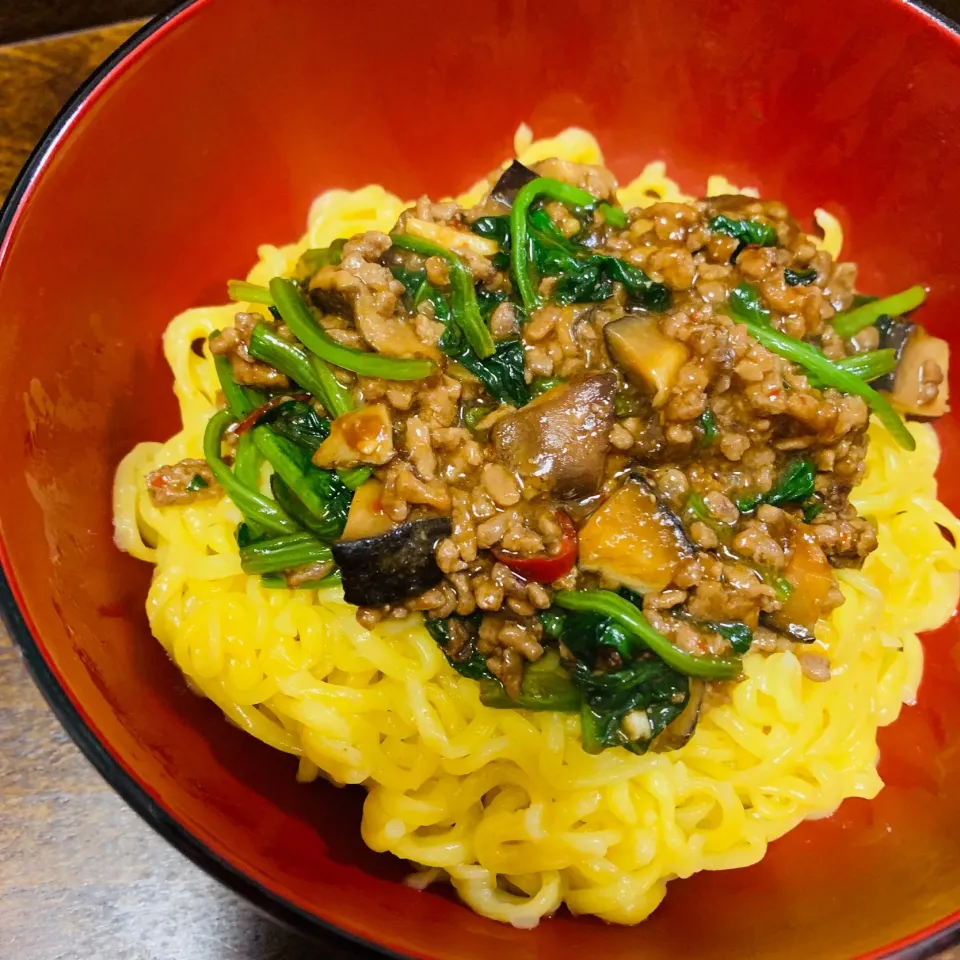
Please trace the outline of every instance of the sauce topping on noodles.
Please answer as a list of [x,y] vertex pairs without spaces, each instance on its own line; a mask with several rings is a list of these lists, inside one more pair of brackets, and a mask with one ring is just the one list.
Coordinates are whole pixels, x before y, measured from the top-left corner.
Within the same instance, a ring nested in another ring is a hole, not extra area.
[[299,758],[301,779],[324,775],[370,789],[362,826],[367,843],[448,875],[469,905],[488,916],[527,926],[562,903],[616,922],[637,922],[657,905],[668,877],[756,861],[771,838],[848,797],[876,794],[876,732],[915,694],[923,659],[916,635],[952,614],[957,593],[956,520],[935,500],[936,435],[923,423],[947,410],[947,345],[922,329],[922,286],[880,299],[857,294],[855,266],[839,262],[840,226],[822,210],[823,241],[806,236],[784,207],[712,177],[706,199],[684,198],[656,163],[622,191],[583,131],[568,131],[547,144],[517,144],[521,158],[458,201],[402,203],[378,187],[327,193],[314,204],[307,241],[283,250],[266,247],[249,280],[229,283],[235,306],[191,311],[173,321],[165,338],[185,428],[165,444],[141,444],[118,468],[115,501],[118,545],[158,566],[147,604],[153,629],[192,682],[242,728]]
[[[829,662],[807,651],[817,623],[843,602],[833,568],[858,568],[877,544],[876,529],[849,501],[862,475],[870,411],[904,449],[916,444],[896,409],[930,417],[946,410],[947,347],[909,317],[926,295],[921,286],[881,300],[855,293],[855,269],[816,247],[781,203],[733,194],[682,203],[659,201],[625,211],[617,202],[615,177],[601,166],[548,158],[528,167],[514,160],[473,207],[421,198],[387,233],[369,230],[302,253],[292,274],[259,286],[234,282],[232,294],[267,311],[239,310],[233,324],[209,337],[228,415],[210,420],[206,442],[213,477],[175,465],[151,472],[148,484],[156,504],[187,503],[225,491],[245,516],[237,532],[242,568],[296,588],[338,577],[363,626],[419,611],[454,669],[481,682],[486,705],[580,713],[584,748],[674,749],[692,736],[701,711],[742,676],[742,654],[795,649],[808,679],[829,681]],[[271,499],[257,489],[261,457],[272,467]]]

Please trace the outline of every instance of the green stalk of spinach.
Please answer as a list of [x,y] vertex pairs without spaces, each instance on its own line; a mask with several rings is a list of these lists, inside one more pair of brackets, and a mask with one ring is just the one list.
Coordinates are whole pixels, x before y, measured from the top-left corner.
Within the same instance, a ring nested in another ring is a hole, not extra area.
[[480,314],[472,275],[459,256],[446,248],[427,240],[407,234],[391,234],[391,240],[395,247],[413,252],[425,257],[439,257],[445,261],[449,270],[452,304],[451,318],[460,329],[469,346],[480,359],[490,357],[495,352],[495,345],[488,327]]
[[724,234],[733,238],[745,245],[772,246],[776,245],[777,235],[775,227],[771,224],[752,219],[737,219],[721,214],[709,219],[708,226],[711,231]]
[[[394,268],[392,272],[395,278],[404,285],[412,309],[424,301],[432,303],[436,319],[446,325],[438,345],[445,355],[455,360],[472,373],[482,382],[490,395],[499,402],[521,407],[531,400],[530,390],[525,380],[523,343],[518,338],[511,338],[496,342],[493,353],[485,358],[478,357],[459,324],[451,321],[451,308],[442,292],[428,282],[425,271],[415,271],[403,268]],[[490,313],[501,300],[493,297],[478,297],[476,301],[484,325]]]
[[534,265],[541,276],[560,276],[552,296],[560,303],[601,301],[610,297],[615,280],[623,283],[629,296],[646,309],[663,310],[670,304],[670,292],[666,287],[651,280],[643,271],[615,257],[597,254],[582,246],[573,243],[553,229],[546,212],[533,210],[534,203],[542,199],[554,200],[573,208],[595,209],[599,203],[596,197],[583,190],[550,178],[538,177],[524,185],[518,192],[510,216],[510,255],[513,280],[528,314],[542,305],[531,269]]
[[[525,667],[518,698],[512,699],[501,683],[490,675],[483,656],[473,648],[467,657],[458,660],[447,655],[449,663],[462,675],[480,681],[480,702],[491,708],[580,713],[583,748],[592,753],[620,745],[636,753],[644,753],[658,734],[683,711],[689,696],[689,679],[641,647],[638,659],[633,658],[638,649],[632,642],[627,631],[604,610],[567,611],[553,608],[540,615],[546,636],[562,638],[570,650],[583,658],[565,670],[556,650],[547,651],[540,660]],[[425,622],[426,627],[446,655],[451,621],[459,621],[475,638],[481,615],[476,613],[469,617]],[[616,671],[596,674],[590,666],[603,646],[619,650],[630,662]],[[633,736],[629,731],[630,724],[639,725],[640,736]],[[624,719],[639,712],[644,718]]]
[[835,331],[842,337],[852,337],[865,328],[874,324],[883,316],[897,317],[914,309],[922,304],[926,297],[926,289],[919,284],[899,293],[880,299],[873,299],[833,318],[832,323]]
[[627,599],[608,590],[585,590],[581,591],[559,591],[554,598],[556,605],[566,610],[594,612],[610,618],[626,633],[629,650],[635,655],[645,649],[649,649],[673,669],[687,676],[706,679],[724,680],[740,677],[742,664],[739,658],[727,658],[693,655],[674,646],[668,638],[649,623],[639,608]]
[[[336,473],[320,469],[311,462],[313,438],[307,439],[303,428],[306,421],[305,404],[291,407],[292,400],[271,412],[272,416],[282,424],[281,430],[275,432],[269,423],[257,423],[249,432],[257,448],[283,482],[282,490],[288,505],[295,503],[294,513],[302,515],[301,510],[310,514],[311,520],[307,528],[327,539],[335,539],[342,531],[352,497],[350,490]],[[290,513],[278,502],[271,501],[253,488],[245,487],[232,472],[230,478],[233,489],[227,488],[227,492],[244,515],[275,532],[293,532],[304,526],[293,519],[279,528],[275,522],[270,525],[262,523],[263,503],[271,504],[271,509],[290,519]],[[229,408],[217,415],[226,414],[229,419],[242,419],[256,409],[257,397],[237,384],[233,377],[229,359],[220,355],[215,360],[216,371]],[[324,431],[324,421],[317,417],[310,425],[315,437]],[[209,462],[217,443],[211,434],[204,450]],[[235,493],[252,506],[257,504],[258,510],[252,516],[236,498]],[[294,436],[290,417],[298,414],[298,428]],[[211,463],[216,476],[218,469]]]
[[775,328],[770,322],[770,312],[762,304],[759,292],[748,283],[740,283],[729,295],[730,310],[735,319],[743,323],[752,337],[769,350],[800,366],[813,375],[825,386],[835,388],[841,392],[861,396],[897,442],[906,450],[915,450],[916,443],[907,426],[889,402],[861,378],[828,359],[822,352],[812,345],[790,337]]

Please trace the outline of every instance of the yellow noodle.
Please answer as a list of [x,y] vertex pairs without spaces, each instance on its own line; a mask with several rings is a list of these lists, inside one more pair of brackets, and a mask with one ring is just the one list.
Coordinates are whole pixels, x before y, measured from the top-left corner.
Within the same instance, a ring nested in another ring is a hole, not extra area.
[[[668,880],[697,872],[741,867],[761,860],[769,843],[806,818],[829,815],[845,797],[874,797],[883,785],[876,771],[878,727],[894,721],[904,703],[913,703],[922,674],[923,652],[917,634],[949,619],[960,595],[960,551],[941,536],[942,525],[960,542],[960,523],[937,499],[938,440],[930,425],[910,424],[918,449],[904,452],[883,429],[871,426],[865,479],[852,498],[859,511],[877,523],[879,546],[861,570],[838,573],[846,603],[818,628],[816,648],[831,660],[832,680],[811,683],[792,652],[746,656],[744,681],[732,689],[730,702],[710,710],[687,745],[674,753],[637,756],[617,749],[590,756],[580,748],[578,717],[493,710],[480,704],[476,683],[455,673],[420,623],[389,623],[369,632],[360,627],[338,588],[318,591],[267,590],[241,572],[233,531],[241,515],[227,499],[158,509],[149,502],[143,475],[162,464],[202,455],[202,430],[216,403],[217,385],[210,355],[195,355],[191,343],[230,323],[234,306],[189,310],[170,324],[163,341],[182,415],[182,430],[164,444],[140,443],[118,467],[114,497],[116,540],[121,549],[157,565],[146,603],[152,630],[196,690],[213,700],[237,726],[299,760],[289,768],[302,782],[319,776],[367,787],[361,834],[370,847],[408,859],[428,872],[415,884],[446,876],[474,911],[525,928],[562,905],[618,923],[639,923],[660,903]],[[305,238],[286,247],[263,246],[249,279],[261,283],[292,268],[302,249],[368,229],[388,230],[405,204],[378,185],[353,192],[330,190],[313,204]],[[603,160],[594,138],[578,129],[538,142],[522,127],[515,146],[525,163],[555,155],[588,163]],[[626,207],[684,198],[661,162],[654,162],[620,192]],[[838,223],[817,211],[826,247],[836,254],[842,239]],[[736,190],[723,177],[712,177],[708,193]],[[488,186],[485,180],[461,200],[473,203]]]
[[839,257],[843,239],[842,227],[838,219],[822,208],[816,208],[814,212],[814,218],[817,225],[822,231],[824,235],[822,239],[814,236],[813,240],[819,248],[831,254],[835,258]]

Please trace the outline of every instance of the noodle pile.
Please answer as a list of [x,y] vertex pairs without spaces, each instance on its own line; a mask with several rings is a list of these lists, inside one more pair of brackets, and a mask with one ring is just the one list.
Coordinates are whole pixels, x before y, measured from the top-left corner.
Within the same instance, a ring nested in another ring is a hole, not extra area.
[[[731,686],[731,700],[706,712],[689,744],[672,753],[637,756],[619,748],[589,756],[580,747],[579,716],[491,709],[480,704],[477,682],[459,676],[418,621],[387,621],[370,632],[359,626],[340,590],[267,589],[241,571],[234,530],[242,515],[227,498],[158,509],[147,495],[144,474],[162,465],[202,455],[201,437],[220,390],[211,357],[193,352],[192,342],[232,323],[236,305],[189,310],[172,321],[163,338],[184,427],[166,443],[141,443],[119,464],[114,501],[117,544],[156,567],[146,606],[152,630],[194,688],[215,702],[232,722],[268,744],[299,758],[298,779],[365,785],[362,837],[375,851],[388,851],[428,870],[414,882],[447,876],[463,900],[481,915],[529,928],[560,906],[626,925],[643,920],[657,907],[671,878],[752,864],[763,858],[767,845],[806,818],[828,815],[847,797],[873,798],[883,785],[876,771],[878,727],[896,720],[902,704],[913,702],[922,675],[923,651],[916,633],[939,626],[953,614],[960,590],[960,552],[941,535],[938,523],[960,544],[960,524],[936,498],[937,437],[929,425],[910,423],[918,449],[907,453],[881,428],[871,428],[866,476],[851,502],[878,525],[879,547],[859,570],[838,571],[846,602],[818,627],[816,650],[830,660],[832,679],[824,684],[807,680],[793,652],[746,656],[744,682]],[[313,203],[306,238],[291,247],[263,246],[249,280],[260,283],[291,271],[302,250],[370,229],[388,231],[406,205],[377,185],[352,192],[330,190]],[[601,164],[597,141],[579,129],[536,143],[523,126],[515,144],[522,163],[550,156]],[[683,197],[656,162],[619,193],[624,208]],[[838,254],[841,237],[837,221],[818,210],[825,248]],[[720,176],[710,178],[709,194],[738,192]],[[483,182],[459,200],[469,206],[489,187]]]

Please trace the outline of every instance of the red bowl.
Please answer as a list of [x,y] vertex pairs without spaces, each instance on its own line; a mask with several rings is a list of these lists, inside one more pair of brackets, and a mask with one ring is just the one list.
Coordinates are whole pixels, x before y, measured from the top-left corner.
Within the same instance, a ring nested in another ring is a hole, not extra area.
[[[928,661],[918,704],[880,735],[884,789],[875,802],[847,801],[831,819],[807,823],[775,844],[760,866],[672,883],[665,904],[640,928],[619,928],[562,914],[527,933],[480,918],[441,892],[418,893],[400,884],[401,863],[366,851],[359,837],[360,791],[296,785],[292,762],[226,724],[214,706],[193,696],[148,630],[143,604],[151,570],[112,548],[110,501],[112,470],[135,441],[166,438],[177,426],[170,376],[161,356],[160,332],[185,307],[223,300],[225,278],[244,274],[260,242],[297,238],[312,198],[324,188],[382,182],[404,197],[462,189],[507,156],[521,120],[543,136],[575,123],[596,132],[614,171],[625,179],[659,157],[690,192],[715,170],[784,200],[802,216],[823,204],[840,217],[864,288],[885,294],[923,279],[933,290],[923,320],[958,347],[955,307],[960,297],[960,194],[954,183],[960,152],[960,42],[954,27],[922,7],[892,0],[834,0],[829,5],[709,0],[456,4],[427,0],[346,4],[276,0],[197,0],[148,25],[90,80],[58,118],[19,179],[3,212],[0,254],[0,525],[6,618],[40,687],[81,748],[127,801],[182,852],[281,920],[317,937],[330,928],[400,955],[449,958],[694,957],[918,957],[960,935],[960,667],[956,621],[925,640]],[[943,497],[960,509],[958,419],[939,424],[945,447]]]

